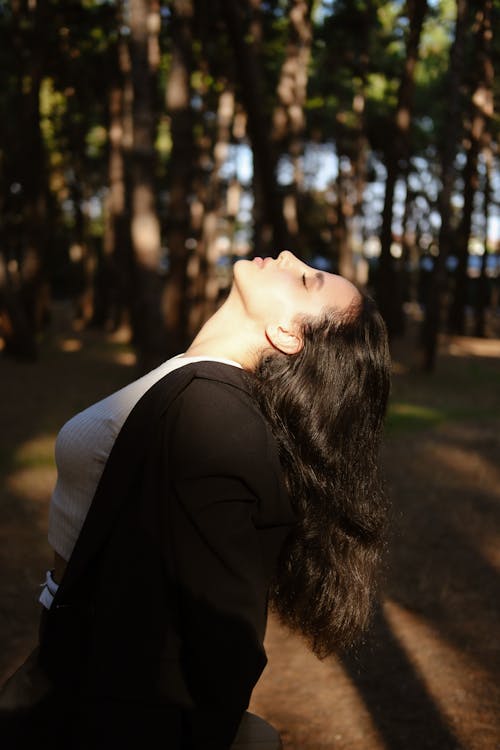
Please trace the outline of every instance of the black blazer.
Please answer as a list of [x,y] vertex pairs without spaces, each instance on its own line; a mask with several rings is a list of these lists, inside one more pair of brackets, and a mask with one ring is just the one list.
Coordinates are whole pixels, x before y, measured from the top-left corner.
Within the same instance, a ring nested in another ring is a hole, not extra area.
[[205,362],[187,365],[163,378],[145,394],[130,414],[113,447],[87,517],[51,609],[43,617],[40,639],[40,663],[57,686],[60,703],[58,730],[62,732],[64,748],[149,747],[219,750],[229,748],[255,685],[265,665],[264,639],[268,590],[281,546],[295,518],[284,487],[275,440],[249,392],[247,374],[231,365]]

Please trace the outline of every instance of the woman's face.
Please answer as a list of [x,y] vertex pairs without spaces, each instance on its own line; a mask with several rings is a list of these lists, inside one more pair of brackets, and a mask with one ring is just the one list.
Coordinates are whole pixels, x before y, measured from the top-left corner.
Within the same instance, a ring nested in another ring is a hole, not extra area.
[[326,307],[333,307],[339,310],[346,309],[359,296],[359,292],[353,284],[341,276],[315,269],[301,261],[289,251],[282,251],[276,259],[256,257],[252,260],[242,260],[235,263],[234,270],[234,286],[238,292],[247,313],[254,320],[265,325],[275,323],[279,325],[291,325],[298,316],[319,316]]

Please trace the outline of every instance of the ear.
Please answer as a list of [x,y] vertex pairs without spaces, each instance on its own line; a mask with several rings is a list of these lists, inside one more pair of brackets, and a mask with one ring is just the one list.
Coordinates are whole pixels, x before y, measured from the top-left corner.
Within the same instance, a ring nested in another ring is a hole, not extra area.
[[296,331],[280,325],[268,325],[266,328],[266,337],[273,347],[286,354],[296,354],[302,349],[303,345],[302,337]]

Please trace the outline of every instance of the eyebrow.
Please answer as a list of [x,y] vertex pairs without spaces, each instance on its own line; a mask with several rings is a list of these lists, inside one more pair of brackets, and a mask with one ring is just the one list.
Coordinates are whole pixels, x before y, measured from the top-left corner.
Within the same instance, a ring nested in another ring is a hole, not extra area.
[[318,271],[314,275],[314,280],[318,282],[318,289],[319,289],[323,286],[324,282],[324,274]]

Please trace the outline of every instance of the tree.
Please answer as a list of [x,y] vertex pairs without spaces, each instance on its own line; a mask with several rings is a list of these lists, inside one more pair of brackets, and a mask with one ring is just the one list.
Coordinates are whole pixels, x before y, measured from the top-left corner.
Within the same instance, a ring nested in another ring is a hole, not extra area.
[[[453,297],[449,312],[448,328],[451,333],[465,334],[465,310],[469,288],[468,276],[469,244],[471,235],[474,198],[479,187],[478,158],[483,145],[489,121],[493,115],[493,97],[492,92],[494,72],[491,54],[491,26],[492,0],[484,0],[476,11],[473,29],[474,39],[474,51],[471,64],[474,79],[469,104],[468,126],[465,139],[466,162],[463,175],[464,189],[464,201],[461,221],[456,240],[458,262],[455,274],[455,285]],[[485,240],[484,252],[487,253]]]
[[[423,303],[425,317],[420,340],[426,368],[433,368],[444,303],[450,288],[452,249],[460,248],[460,263],[451,311],[455,330],[463,330],[464,290],[477,291],[477,331],[483,331],[489,279],[484,255],[479,282],[467,278],[467,240],[481,221],[479,208],[492,219],[497,204],[497,123],[492,115],[499,90],[491,64],[500,51],[493,30],[499,7],[495,1],[356,0],[316,3],[305,0],[132,0],[59,3],[55,0],[0,0],[0,106],[17,116],[0,120],[0,322],[5,352],[34,358],[41,333],[49,329],[49,298],[69,301],[80,325],[104,325],[109,330],[130,323],[141,370],[184,348],[227,290],[234,258],[244,254],[272,255],[287,245],[309,259],[319,255],[331,268],[375,291],[393,336],[401,328],[403,299]],[[394,232],[401,234],[402,256],[395,261],[390,251]],[[432,279],[421,263],[435,261]],[[377,236],[381,238],[382,256],[377,264]]]
[[441,310],[446,283],[446,264],[452,243],[452,198],[455,176],[455,158],[459,133],[461,128],[460,107],[460,90],[463,73],[465,40],[469,7],[468,0],[457,0],[457,7],[454,40],[451,51],[448,84],[448,112],[446,133],[442,139],[441,150],[441,187],[438,198],[438,204],[441,221],[438,244],[439,252],[434,264],[421,331],[420,344],[423,356],[422,366],[429,373],[435,366],[438,337],[442,314]]
[[401,281],[397,273],[391,253],[393,238],[392,229],[394,195],[397,177],[407,171],[409,155],[409,137],[412,115],[415,68],[417,62],[420,37],[427,6],[427,0],[408,0],[407,5],[408,29],[405,64],[399,88],[397,106],[389,133],[385,164],[387,171],[381,233],[381,250],[377,275],[377,298],[390,335],[403,333],[403,318]]
[[[355,252],[360,253],[360,240],[369,233],[377,230],[377,212],[367,197],[369,183],[376,180],[375,164],[386,147],[388,118],[392,116],[391,98],[401,66],[400,44],[397,38],[395,4],[377,0],[340,0],[333,4],[330,12],[320,21],[316,20],[307,107],[309,140],[314,144],[333,144],[338,164],[337,176],[328,189],[325,204],[327,230],[309,238],[332,263],[332,267],[353,280],[365,264],[356,265]],[[374,225],[367,229],[369,222]]]
[[188,252],[187,243],[190,225],[190,197],[192,188],[193,166],[195,153],[193,133],[193,113],[191,105],[191,76],[193,67],[192,52],[193,37],[192,28],[194,10],[192,3],[180,0],[172,3],[172,14],[169,27],[171,42],[171,59],[165,94],[168,113],[170,118],[170,131],[172,144],[168,166],[168,184],[169,196],[168,205],[167,238],[169,270],[164,295],[164,317],[167,333],[167,351],[169,355],[183,350],[187,342],[188,334],[188,278],[187,274]]
[[489,291],[490,285],[488,275],[489,241],[488,236],[489,220],[491,209],[491,183],[493,156],[490,139],[488,138],[483,150],[485,167],[484,188],[484,250],[482,258],[480,272],[477,284],[477,292],[475,304],[475,319],[474,332],[476,337],[484,337],[486,334],[486,310],[488,305]]
[[238,72],[239,92],[248,116],[248,131],[250,136],[253,155],[254,189],[262,198],[259,202],[263,215],[261,225],[254,237],[254,250],[256,255],[273,255],[289,245],[289,236],[283,214],[282,200],[277,188],[276,169],[277,159],[268,136],[270,129],[270,117],[264,106],[266,99],[260,61],[255,40],[247,34],[245,14],[250,16],[249,0],[221,0],[222,11],[233,46],[235,67]]
[[289,237],[296,240],[299,231],[299,221],[300,191],[304,190],[303,179],[303,168],[300,161],[303,156],[306,125],[304,108],[306,103],[308,74],[312,39],[311,12],[311,0],[290,0],[288,4],[288,38],[277,90],[277,103],[274,109],[272,138],[280,151],[288,155],[291,160],[293,175],[284,200],[284,216]]
[[5,35],[17,65],[14,75],[14,88],[11,92],[10,110],[15,113],[16,129],[6,133],[10,141],[5,149],[4,184],[8,196],[3,206],[10,219],[3,222],[2,233],[5,244],[2,249],[4,270],[0,296],[8,322],[5,328],[5,347],[7,352],[21,359],[35,359],[37,355],[37,335],[40,331],[46,314],[46,287],[44,281],[44,264],[47,239],[47,193],[45,157],[40,124],[39,100],[47,38],[47,0],[39,0],[30,3],[15,0],[11,6],[10,33]]
[[134,290],[131,302],[133,339],[137,350],[139,371],[147,371],[164,360],[167,349],[164,323],[161,304],[164,282],[160,269],[161,253],[160,225],[156,203],[156,155],[154,146],[156,131],[156,73],[159,62],[157,40],[160,26],[159,3],[155,0],[129,0],[131,74],[133,94],[133,143],[129,158],[128,172],[130,197],[131,225],[134,277]]
[[[130,52],[124,36],[120,34],[109,66],[110,76],[108,96],[108,164],[107,169],[108,191],[106,199],[105,221],[102,262],[97,277],[98,291],[94,320],[110,330],[116,330],[128,317],[131,292],[131,265],[132,253],[129,214],[126,166],[126,154],[133,142],[131,101],[132,93]],[[121,6],[117,7],[117,26],[123,25]]]

